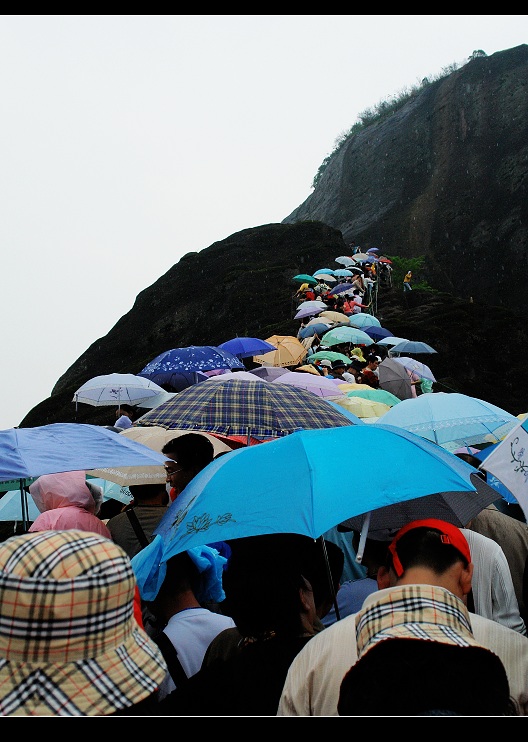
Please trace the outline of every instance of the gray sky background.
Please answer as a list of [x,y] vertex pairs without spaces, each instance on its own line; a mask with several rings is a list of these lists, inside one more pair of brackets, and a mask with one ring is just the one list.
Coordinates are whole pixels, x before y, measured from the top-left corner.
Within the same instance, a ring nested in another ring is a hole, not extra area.
[[[0,429],[17,426],[28,411],[50,395],[56,381],[94,341],[105,335],[133,305],[135,298],[189,251],[198,251],[241,230],[281,221],[309,196],[314,175],[340,135],[349,130],[361,113],[455,64],[463,64],[477,48],[489,55],[528,42],[528,15],[250,15],[81,16],[5,15],[0,18],[0,180],[3,319],[1,325],[3,359],[1,375]],[[180,346],[176,336],[167,348]]]

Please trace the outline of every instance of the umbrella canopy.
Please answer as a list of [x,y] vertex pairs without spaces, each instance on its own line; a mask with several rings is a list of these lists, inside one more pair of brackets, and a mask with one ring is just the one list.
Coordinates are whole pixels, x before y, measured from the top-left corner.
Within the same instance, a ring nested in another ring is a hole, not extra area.
[[318,320],[329,321],[336,324],[342,324],[348,327],[349,323],[349,317],[343,313],[330,310],[323,310],[319,315]]
[[352,273],[348,268],[344,268],[342,269],[338,269],[334,271],[334,275],[339,278],[341,278],[352,277]]
[[276,378],[284,374],[288,373],[288,369],[280,367],[273,367],[264,366],[256,368],[250,370],[249,373],[253,374],[256,377],[266,381],[271,381]]
[[363,329],[366,327],[372,326],[381,327],[380,321],[374,316],[368,313],[357,313],[359,314],[354,314],[349,317],[349,322],[350,326],[351,326]]
[[142,417],[141,424],[197,431],[204,431],[222,435],[248,435],[261,440],[288,435],[298,429],[321,428],[348,425],[348,421],[311,392],[291,385],[270,383],[257,378],[253,381],[239,379],[233,378],[217,383],[209,382],[191,387],[179,393],[176,397]]
[[463,445],[473,445],[487,442],[495,443],[510,432],[520,422],[515,416],[492,404],[470,396],[458,393],[432,392],[403,402],[393,407],[383,417],[384,424],[397,426],[414,433],[451,451]]
[[403,366],[408,370],[422,378],[435,382],[436,378],[430,368],[425,364],[415,359],[403,356],[391,359]]
[[307,350],[297,338],[293,336],[274,335],[266,339],[276,349],[267,353],[257,355],[253,357],[254,362],[258,364],[283,367],[290,366],[294,366],[301,362],[307,355]]
[[313,273],[313,276],[318,278],[319,279],[322,277],[330,276],[331,278],[335,276],[334,275],[335,271],[333,269],[329,268],[321,268],[323,269],[319,269]]
[[321,340],[323,345],[330,346],[345,343],[349,343],[357,345],[372,345],[374,341],[364,332],[356,328],[349,326],[342,326],[338,327],[335,327],[326,333]]
[[354,263],[354,258],[350,256],[340,256],[336,258],[335,257],[335,262],[347,267],[352,266]]
[[[162,463],[155,466],[148,466],[134,467],[118,466],[92,469],[86,473],[91,476],[123,486],[156,483],[164,483],[166,479],[166,473]],[[160,453],[163,446],[171,440],[191,431],[188,430],[170,430],[158,426],[132,427],[118,434],[128,440],[140,443],[152,450]],[[207,438],[213,445],[215,455],[233,450],[231,446],[208,433],[200,431],[192,431]]]
[[[24,521],[24,516],[22,502],[20,491],[10,490],[4,494],[0,500],[0,521]],[[33,521],[41,514],[39,510],[30,494],[27,494],[27,507],[26,520]],[[21,486],[18,482],[18,488]]]
[[303,319],[307,317],[313,317],[319,314],[324,311],[323,306],[306,306],[299,309],[294,316],[294,319]]
[[413,341],[407,340],[408,341],[403,341],[393,346],[392,349],[393,352],[402,353],[427,354],[437,353],[436,350],[426,343],[417,341]]
[[237,337],[220,344],[218,347],[229,352],[240,359],[253,356],[259,353],[264,353],[274,349],[274,346],[267,342],[258,338],[250,337]]
[[295,276],[294,275],[293,280],[299,283],[306,283],[312,286],[316,285],[319,281],[311,275],[305,274],[299,274]]
[[299,304],[297,308],[299,310],[309,308],[321,309],[323,310],[327,309],[327,305],[321,300],[314,300],[304,301]]
[[372,326],[365,326],[361,328],[367,334],[377,343],[381,340],[385,338],[389,337],[393,334],[387,329],[382,327]]
[[344,398],[344,394],[332,380],[328,379],[316,372],[315,375],[310,373],[296,372],[289,372],[272,381],[273,384],[289,384],[309,391],[319,397],[328,398]]
[[345,395],[343,398],[335,399],[336,404],[351,412],[361,419],[370,418],[378,418],[384,415],[390,408],[390,406],[381,402],[356,396],[349,396]]
[[[133,558],[132,562],[142,597],[149,601],[157,592],[165,571],[159,567],[175,554],[207,543],[272,533],[297,533],[316,539],[340,522],[372,511],[373,521],[376,510],[399,503],[407,503],[411,513],[411,501],[431,495],[431,502],[441,501],[441,515],[430,514],[463,526],[484,507],[498,497],[477,475],[478,485],[470,477],[476,473],[470,465],[427,441],[395,428],[377,425],[353,425],[323,430],[304,430],[261,445],[238,449],[213,461],[195,477],[172,504],[156,529],[154,541]],[[360,471],[376,451],[383,452],[383,465],[376,470],[375,485],[370,487],[329,486],[328,472],[348,468]],[[481,486],[485,494],[478,496],[476,486]],[[320,403],[331,409],[327,402]]]
[[400,400],[412,399],[412,388],[410,378],[406,370],[402,365],[395,362],[395,359],[386,357],[378,366],[380,388],[385,390],[395,395]]
[[309,337],[311,337],[316,334],[321,337],[330,329],[330,325],[326,323],[318,322],[319,323],[309,324],[305,327],[300,329],[298,333],[298,337],[302,339]]
[[[346,293],[350,293],[355,287],[354,283],[346,282],[338,284],[330,290],[329,295],[334,296]],[[350,271],[346,272],[352,275]]]
[[152,380],[131,374],[113,373],[94,377],[77,389],[72,400],[77,403],[83,403],[95,406],[118,406],[122,403],[136,405],[153,397],[164,391],[160,386]]
[[327,273],[317,273],[313,275],[318,279],[319,282],[325,281],[323,282],[327,283],[334,283],[338,280],[337,279],[334,275]]
[[86,471],[98,467],[160,465],[165,460],[163,456],[138,442],[130,440],[103,426],[73,423],[56,423],[33,428],[16,428],[0,431],[0,480],[25,479],[53,473],[82,470]]
[[338,405],[334,400],[330,398],[326,398],[325,400],[327,404],[331,405],[335,409],[347,419],[354,424],[359,425],[365,425],[365,421],[358,417],[353,413],[343,407]]
[[345,396],[352,397],[358,397],[381,403],[390,407],[401,402],[399,398],[390,392],[383,389],[377,389],[370,387],[367,389],[360,389],[347,391]]
[[310,355],[307,359],[308,362],[312,362],[316,360],[327,360],[331,361],[338,360],[343,361],[348,365],[352,362],[347,356],[341,353],[333,351],[318,351]]
[[406,339],[392,335],[378,341],[377,340],[377,344],[385,346],[390,347],[394,346],[402,342],[406,341]]
[[215,369],[228,368],[245,368],[243,362],[230,352],[214,346],[187,346],[168,350],[157,356],[143,368],[139,375],[155,381],[160,384],[171,384],[175,372],[203,372]]
[[176,393],[176,392],[173,393],[162,390],[161,392],[145,401],[140,403],[138,406],[142,408],[148,409],[152,409],[158,406],[164,402],[172,398]]

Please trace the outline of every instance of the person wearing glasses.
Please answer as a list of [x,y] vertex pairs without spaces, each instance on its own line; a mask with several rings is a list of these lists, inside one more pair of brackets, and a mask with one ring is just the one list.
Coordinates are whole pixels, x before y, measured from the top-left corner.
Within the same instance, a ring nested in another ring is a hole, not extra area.
[[192,479],[208,464],[214,459],[215,453],[213,445],[209,439],[199,433],[187,433],[172,439],[164,445],[161,452],[169,459],[165,462],[165,468],[170,499],[174,501]]

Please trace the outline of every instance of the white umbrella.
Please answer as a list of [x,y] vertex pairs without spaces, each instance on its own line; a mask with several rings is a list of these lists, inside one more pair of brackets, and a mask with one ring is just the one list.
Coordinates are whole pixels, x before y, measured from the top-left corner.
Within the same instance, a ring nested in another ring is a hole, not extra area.
[[122,374],[118,373],[113,373],[94,377],[81,386],[74,394],[73,400],[76,404],[83,403],[95,406],[108,406],[113,405],[118,406],[122,403],[136,405],[164,392],[163,388],[149,379],[129,373]]

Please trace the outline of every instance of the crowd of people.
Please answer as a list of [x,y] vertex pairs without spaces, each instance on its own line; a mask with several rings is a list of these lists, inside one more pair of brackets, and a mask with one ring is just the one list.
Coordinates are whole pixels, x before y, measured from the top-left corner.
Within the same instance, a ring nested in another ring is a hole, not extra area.
[[[206,544],[150,564],[154,587],[141,594],[134,570],[136,556],[154,541],[156,530],[187,485],[219,455],[207,436],[195,430],[170,439],[164,446],[166,483],[130,486],[132,502],[113,513],[105,509],[101,490],[81,471],[41,476],[28,488],[41,513],[27,532],[0,543],[0,715],[54,716],[528,716],[528,524],[490,505],[461,528],[443,520],[426,518],[409,522],[387,541],[366,538],[360,563],[356,558],[361,534],[339,524],[316,540],[296,534],[269,534]],[[378,388],[377,367],[387,351],[351,345],[340,348],[351,362],[314,360],[312,372]],[[322,280],[315,287],[331,311],[347,316],[370,307],[368,285],[377,279],[361,271],[352,291],[335,296]],[[134,411],[121,404],[116,413],[116,431],[131,426]],[[375,480],[353,477],[350,481],[331,486],[376,486]],[[310,301],[310,287],[301,287],[295,299]]]

